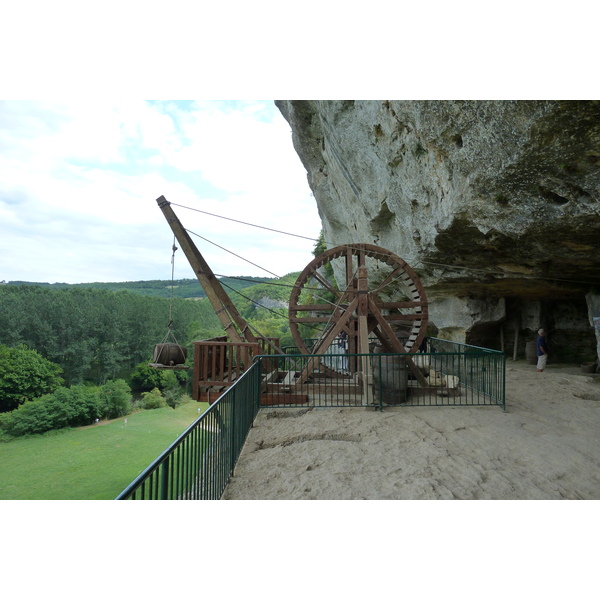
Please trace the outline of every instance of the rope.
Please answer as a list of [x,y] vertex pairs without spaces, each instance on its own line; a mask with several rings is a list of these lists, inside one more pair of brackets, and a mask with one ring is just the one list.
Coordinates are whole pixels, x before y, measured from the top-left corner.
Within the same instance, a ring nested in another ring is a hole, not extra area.
[[[245,295],[241,292],[223,282],[220,284],[227,288],[232,292],[240,296],[256,305],[277,316],[287,319],[288,315],[280,313],[270,308],[263,305],[249,297]],[[314,329],[321,329],[314,325],[307,324],[308,327]],[[266,338],[263,334],[260,334],[261,337]],[[254,329],[249,323],[248,324],[250,328]],[[257,330],[254,331],[257,332]]]
[[[290,288],[295,288],[296,284],[277,283],[269,281],[256,281],[249,279],[237,276],[231,276],[220,274],[215,274],[216,277],[219,277],[252,283],[256,285],[267,285]],[[312,287],[308,286],[304,286],[303,289],[314,291],[321,291],[323,288]],[[323,298],[321,299],[332,304],[334,304],[330,302]],[[222,281],[221,283],[225,285]]]
[[258,225],[245,222],[211,213],[197,209],[173,203],[170,203],[174,206],[177,206],[183,208],[215,217],[234,222],[258,228],[274,232],[296,237],[313,241],[318,241],[318,239],[313,238],[291,233],[285,232],[278,230]]
[[198,237],[211,244],[229,253],[268,273],[279,279],[281,278],[280,276],[252,262],[229,250],[209,240],[198,234],[186,229],[187,232]]
[[169,327],[170,328],[172,324],[172,316],[173,300],[174,278],[175,253],[178,249],[175,243],[175,236],[174,236],[172,248],[171,267],[171,272],[172,270],[171,277],[170,296]]
[[172,248],[171,267],[171,280],[170,293],[169,316],[169,321],[167,327],[167,332],[164,337],[161,343],[166,343],[169,338],[172,338],[175,344],[179,345],[179,344],[174,334],[172,329],[173,319],[173,300],[174,278],[175,253],[178,249],[175,243],[176,239],[174,235]]

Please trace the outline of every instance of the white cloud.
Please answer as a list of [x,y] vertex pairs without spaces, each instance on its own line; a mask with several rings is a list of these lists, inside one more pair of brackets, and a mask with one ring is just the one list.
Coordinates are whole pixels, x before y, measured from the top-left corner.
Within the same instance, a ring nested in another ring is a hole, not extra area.
[[[0,104],[0,280],[51,281],[72,282],[169,278],[172,234],[154,200],[162,194],[171,202],[279,230],[317,238],[320,227],[316,206],[308,188],[305,172],[293,149],[289,127],[271,102],[223,103],[133,102],[60,103],[4,102]],[[280,275],[303,268],[310,259],[314,242],[277,234],[174,207],[185,227]],[[266,275],[262,271],[199,239],[197,243],[215,272],[242,275]],[[176,262],[181,277],[194,277],[183,256]]]

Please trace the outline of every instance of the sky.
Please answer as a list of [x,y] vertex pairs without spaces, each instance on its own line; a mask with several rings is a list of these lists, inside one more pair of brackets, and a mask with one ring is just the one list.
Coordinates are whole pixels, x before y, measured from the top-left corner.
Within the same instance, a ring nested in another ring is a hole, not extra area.
[[[36,101],[0,100],[0,281],[19,281],[80,283],[170,279],[173,234],[155,200],[162,195],[174,204],[173,208],[185,228],[203,237],[191,236],[213,271],[218,275],[271,277],[302,270],[313,257],[311,252],[321,227],[316,204],[308,185],[305,170],[292,145],[291,130],[272,100],[242,101]],[[175,279],[195,277],[182,250],[175,253]],[[313,239],[285,235],[207,215],[205,212]]]

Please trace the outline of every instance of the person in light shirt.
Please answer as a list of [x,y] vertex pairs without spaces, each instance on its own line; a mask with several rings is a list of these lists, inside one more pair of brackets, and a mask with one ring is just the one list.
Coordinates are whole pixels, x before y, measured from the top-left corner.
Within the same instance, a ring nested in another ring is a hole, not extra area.
[[536,342],[536,350],[538,359],[537,366],[537,372],[542,372],[545,367],[547,362],[548,352],[546,338],[546,331],[542,328],[538,330],[538,336]]

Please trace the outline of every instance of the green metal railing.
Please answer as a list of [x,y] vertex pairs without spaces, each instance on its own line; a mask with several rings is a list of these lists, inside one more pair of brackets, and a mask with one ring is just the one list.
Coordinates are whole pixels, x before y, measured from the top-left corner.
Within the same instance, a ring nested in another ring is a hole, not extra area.
[[[428,343],[429,354],[433,357],[432,364],[437,365],[446,373],[458,377],[464,401],[457,404],[478,405],[499,405],[504,412],[506,408],[505,386],[506,380],[506,355],[500,351],[435,338],[431,338]],[[451,358],[443,359],[444,355]]]
[[213,404],[190,426],[115,499],[120,500],[208,500],[220,498],[230,478],[249,431],[259,410],[260,376],[258,365],[253,365]]
[[[430,337],[427,343],[427,352],[399,354],[395,353],[347,354],[342,352],[308,356],[297,354],[297,348],[287,347],[285,357],[271,358],[271,364],[275,363],[279,372],[288,376],[281,376],[278,381],[291,383],[287,388],[280,383],[282,394],[267,404],[278,407],[307,406],[327,407],[374,406],[382,409],[386,406],[499,406],[505,411],[505,356],[502,352]],[[313,368],[309,377],[298,386],[298,377],[289,376],[294,372],[299,375],[311,359],[316,359],[324,369]],[[275,386],[271,386],[269,391],[274,392]]]
[[229,480],[251,427],[261,406],[282,407],[346,407],[359,406],[383,409],[392,406],[499,406],[506,411],[505,396],[506,359],[502,352],[431,338],[428,342],[428,352],[412,354],[357,354],[334,353],[315,355],[288,354],[284,356],[259,356],[246,372],[211,405],[193,424],[125,489],[116,499],[150,500],[155,499],[219,499]]

